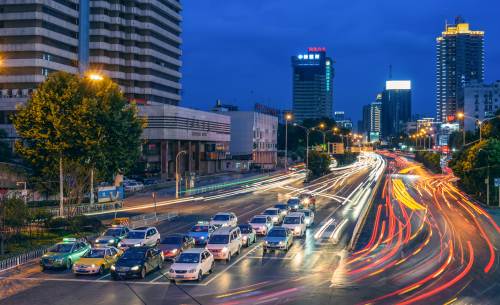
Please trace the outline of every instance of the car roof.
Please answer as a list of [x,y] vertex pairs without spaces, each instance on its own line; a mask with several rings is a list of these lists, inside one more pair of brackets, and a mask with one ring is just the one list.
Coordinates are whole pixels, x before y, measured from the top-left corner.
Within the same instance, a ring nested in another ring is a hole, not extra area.
[[271,228],[271,232],[273,230],[287,230],[287,228],[279,226],[273,226],[275,227]]
[[214,235],[219,235],[228,234],[232,231],[238,227],[231,227],[233,226],[229,227],[228,226],[226,227],[221,227],[216,230],[213,234]]
[[271,207],[273,208],[267,208],[266,211],[269,210],[280,210],[277,208]]
[[229,212],[219,212],[214,215],[232,215],[235,213]]
[[191,249],[187,249],[182,252],[183,253],[187,253],[200,254],[205,251],[207,250],[204,248],[189,248]]
[[305,212],[309,212],[309,213],[313,211],[309,209],[300,209],[296,211],[299,213]]
[[162,239],[170,237],[185,237],[185,234],[179,233],[173,233],[165,235],[162,238]]
[[294,217],[305,216],[304,213],[300,212],[295,212],[291,213],[285,217]]
[[91,247],[91,250],[101,250],[110,249],[114,249],[118,250],[117,248],[110,246],[105,246],[99,247],[93,246],[95,247]]
[[256,215],[252,217],[252,219],[255,218],[266,218],[266,219],[271,216],[267,215],[259,214],[260,215]]
[[131,230],[132,231],[144,231],[155,228],[153,227],[139,227]]

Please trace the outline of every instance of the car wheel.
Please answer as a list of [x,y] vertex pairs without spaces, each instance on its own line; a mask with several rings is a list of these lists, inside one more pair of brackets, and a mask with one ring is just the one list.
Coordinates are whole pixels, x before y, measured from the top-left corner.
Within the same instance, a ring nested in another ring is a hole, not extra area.
[[42,265],[41,268],[41,270],[42,272],[46,270],[46,267]]
[[71,259],[68,259],[66,263],[66,268],[67,270],[71,269],[72,266]]
[[241,251],[241,246],[239,246],[237,251],[236,254],[237,255],[239,255]]
[[198,274],[197,280],[198,282],[202,281],[203,277],[203,274],[201,269]]
[[263,254],[266,254],[267,253],[267,249],[265,248],[263,248]]
[[170,283],[174,283],[175,285],[176,282],[173,278],[172,280],[171,278]]
[[146,275],[146,269],[144,266],[141,270],[140,277],[142,279],[144,279]]
[[99,270],[98,274],[101,275],[103,275],[105,271],[105,269],[103,265],[101,265],[99,269]]
[[156,245],[160,244],[160,239],[157,239],[156,244]]
[[228,264],[231,260],[231,254],[230,250],[228,254],[227,260]]
[[249,247],[250,246],[250,242],[251,242],[249,238],[248,240],[247,238],[245,247]]
[[213,274],[214,265],[215,267],[215,262],[213,261],[209,270],[210,275],[212,272]]

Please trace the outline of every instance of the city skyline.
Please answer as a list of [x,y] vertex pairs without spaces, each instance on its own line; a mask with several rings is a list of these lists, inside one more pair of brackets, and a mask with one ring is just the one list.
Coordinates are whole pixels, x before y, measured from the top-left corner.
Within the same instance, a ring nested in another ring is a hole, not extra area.
[[[393,79],[411,79],[413,84],[414,112],[426,116],[435,116],[436,83],[435,68],[435,39],[441,34],[446,21],[452,24],[456,16],[461,15],[476,28],[485,31],[485,82],[496,81],[495,71],[500,69],[500,46],[494,42],[500,40],[500,30],[495,25],[494,9],[485,11],[476,5],[462,1],[441,3],[429,13],[428,6],[435,4],[427,0],[421,3],[402,4],[395,1],[386,1],[381,4],[368,3],[338,4],[323,2],[311,3],[309,10],[317,12],[313,15],[303,15],[299,5],[290,4],[285,6],[279,1],[275,3],[244,3],[239,1],[221,5],[214,1],[195,5],[184,3],[183,63],[183,86],[182,105],[204,109],[218,99],[250,109],[254,102],[263,102],[270,106],[290,109],[292,105],[292,70],[289,64],[290,56],[301,53],[305,47],[320,45],[326,47],[335,63],[334,111],[342,110],[355,121],[361,118],[362,105],[370,103],[382,89],[389,76],[389,65],[392,65]],[[374,12],[380,12],[375,19],[362,19]],[[427,17],[425,23],[417,17],[419,12],[425,13]],[[213,20],[209,26],[202,21],[210,15]],[[368,66],[370,71],[357,72]],[[490,2],[492,7],[498,7],[498,3]],[[365,30],[369,26],[377,30]],[[353,14],[361,17],[352,19]],[[266,74],[261,71],[273,71]]]

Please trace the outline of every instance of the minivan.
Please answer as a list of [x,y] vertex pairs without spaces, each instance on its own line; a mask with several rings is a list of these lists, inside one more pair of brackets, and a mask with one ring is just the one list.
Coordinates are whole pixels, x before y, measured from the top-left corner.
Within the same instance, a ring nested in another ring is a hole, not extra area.
[[220,259],[225,260],[229,262],[234,254],[239,254],[242,246],[242,239],[241,232],[239,227],[221,227],[214,232],[210,237],[207,244],[207,249],[211,252],[215,259]]

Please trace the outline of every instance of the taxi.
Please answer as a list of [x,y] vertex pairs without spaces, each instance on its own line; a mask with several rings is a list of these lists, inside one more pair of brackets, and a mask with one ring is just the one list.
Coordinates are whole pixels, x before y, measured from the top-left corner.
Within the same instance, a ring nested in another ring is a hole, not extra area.
[[116,262],[123,252],[115,247],[101,247],[97,248],[92,248],[86,255],[82,256],[79,260],[74,263],[73,268],[73,272],[75,275],[84,274],[97,274],[101,275],[110,269],[112,265],[116,263]]

